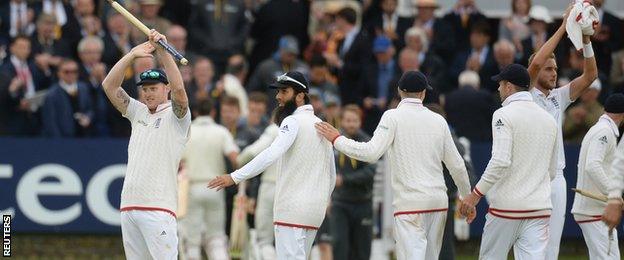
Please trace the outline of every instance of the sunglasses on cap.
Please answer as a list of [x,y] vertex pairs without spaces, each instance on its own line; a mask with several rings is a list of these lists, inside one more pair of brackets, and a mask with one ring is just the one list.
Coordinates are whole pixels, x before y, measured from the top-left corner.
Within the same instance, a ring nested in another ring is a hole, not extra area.
[[146,78],[153,79],[158,79],[160,78],[160,74],[158,72],[152,71],[148,71],[141,73],[140,77],[143,79],[148,79]]

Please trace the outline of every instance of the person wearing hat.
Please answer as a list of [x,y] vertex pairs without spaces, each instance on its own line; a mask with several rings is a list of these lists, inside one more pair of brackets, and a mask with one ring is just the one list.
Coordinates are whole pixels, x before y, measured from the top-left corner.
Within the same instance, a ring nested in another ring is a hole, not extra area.
[[474,208],[483,196],[487,196],[489,207],[480,248],[479,259],[506,259],[510,249],[514,246],[514,259],[544,259],[549,235],[548,230],[549,218],[552,207],[550,196],[550,181],[555,176],[557,126],[555,120],[544,110],[535,103],[529,91],[530,79],[526,68],[518,64],[511,64],[504,68],[499,74],[491,78],[499,84],[499,91],[503,106],[493,114],[492,123],[493,140],[492,155],[487,167],[471,194],[464,198],[460,206],[460,213],[470,214],[469,223],[475,218]]
[[[582,142],[579,157],[578,171],[576,188],[584,191],[607,196],[611,185],[611,181],[617,173],[611,168],[616,153],[617,139],[620,135],[619,128],[624,120],[624,94],[619,93],[610,96],[605,103],[604,113],[595,125],[590,128]],[[577,194],[575,194],[573,206],[571,212],[582,231],[587,246],[590,259],[621,259],[618,245],[617,230],[613,230],[601,221],[602,213],[608,202],[603,202]],[[614,195],[614,199],[622,198]]]
[[315,235],[323,220],[335,184],[336,172],[334,161],[334,155],[331,143],[319,136],[314,129],[314,124],[322,121],[314,113],[308,96],[309,84],[301,72],[292,71],[277,77],[276,83],[270,86],[278,90],[276,98],[279,105],[275,112],[275,123],[280,126],[278,135],[269,147],[265,149],[247,164],[232,173],[219,176],[209,182],[208,188],[220,190],[256,176],[275,163],[277,167],[277,177],[275,191],[274,214],[273,219],[277,259],[281,260],[292,259],[309,259],[312,245]]
[[[178,259],[178,244],[176,215],[177,207],[177,176],[179,163],[187,141],[191,122],[191,115],[188,105],[188,99],[183,83],[181,74],[172,56],[156,43],[159,40],[167,41],[165,37],[157,31],[151,29],[149,41],[135,47],[115,64],[101,85],[111,103],[131,122],[132,131],[128,148],[128,162],[121,197],[121,224],[123,243],[127,259]],[[138,85],[142,94],[142,102],[132,99],[120,86],[124,78],[126,69],[138,58],[151,57],[154,52],[164,66],[164,71],[159,69],[151,69],[141,73]],[[170,93],[171,101],[167,100]]]
[[530,8],[528,16],[529,20],[528,24],[530,31],[529,36],[521,40],[521,49],[523,53],[521,60],[523,64],[528,64],[528,58],[534,53],[541,48],[548,39],[548,27],[553,21],[548,9],[545,6],[535,5]]
[[447,123],[443,117],[423,106],[422,102],[427,92],[432,90],[425,75],[418,71],[406,71],[398,82],[398,92],[402,99],[397,108],[385,111],[370,141],[366,142],[358,142],[340,134],[338,130],[325,122],[316,124],[317,131],[333,143],[336,150],[356,160],[371,163],[377,161],[385,153],[392,177],[394,216],[394,232],[397,245],[395,251],[399,260],[410,259],[438,259],[441,248],[448,207],[448,200],[443,172],[442,162],[446,165],[453,180],[458,187],[461,198],[466,197],[470,192],[470,185],[465,164],[454,143]]
[[559,248],[565,220],[568,188],[562,171],[566,167],[562,133],[563,119],[566,109],[590,87],[593,81],[597,78],[598,72],[592,44],[590,39],[591,35],[583,35],[583,46],[583,70],[582,74],[563,86],[557,88],[557,62],[553,53],[560,41],[566,33],[565,22],[571,10],[571,5],[564,14],[564,21],[551,38],[534,54],[530,57],[528,69],[531,80],[531,87],[529,91],[532,95],[534,101],[554,118],[558,125],[558,140],[557,174],[551,184],[551,196],[553,207],[550,223],[548,252],[545,260],[554,260],[558,259]]
[[424,30],[429,43],[421,48],[424,50],[430,50],[435,54],[439,56],[444,60],[453,60],[455,52],[455,37],[453,33],[451,25],[443,19],[435,17],[435,11],[441,7],[436,0],[419,0],[415,2],[417,11],[412,23],[412,26],[406,30],[404,36],[406,45],[408,41],[406,33],[412,28],[418,28]]

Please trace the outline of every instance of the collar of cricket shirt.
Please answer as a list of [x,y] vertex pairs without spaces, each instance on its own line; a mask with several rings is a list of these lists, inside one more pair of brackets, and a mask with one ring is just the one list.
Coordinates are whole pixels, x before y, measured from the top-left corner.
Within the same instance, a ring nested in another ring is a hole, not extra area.
[[417,98],[403,98],[398,105],[399,106],[408,104],[413,105],[415,105],[422,106],[423,104],[422,100],[421,100]]
[[616,137],[619,137],[619,130],[617,125],[608,115],[604,114],[598,119],[601,121],[606,121],[610,128],[613,132]]
[[294,114],[301,113],[312,113],[313,115],[314,111],[312,105],[308,104],[300,106],[294,111],[293,115]]
[[169,101],[158,105],[157,108],[154,113],[158,113],[171,106],[171,101]]
[[503,101],[502,106],[505,106],[513,102],[518,101],[533,101],[533,99],[531,95],[528,91],[520,91],[513,94],[508,97]]

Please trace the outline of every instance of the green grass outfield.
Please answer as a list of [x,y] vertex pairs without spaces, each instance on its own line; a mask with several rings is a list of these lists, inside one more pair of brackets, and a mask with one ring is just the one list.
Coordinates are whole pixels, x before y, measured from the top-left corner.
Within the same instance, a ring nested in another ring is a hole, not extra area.
[[[57,234],[13,234],[12,241],[12,255],[13,259],[25,259],[29,260],[42,259],[48,259],[52,260],[61,259],[75,260],[118,259],[125,259],[123,253],[123,248],[120,235],[79,235]],[[586,248],[583,240],[563,240],[561,248],[560,260],[588,260]],[[467,242],[457,242],[456,245],[457,260],[478,260],[479,240],[472,240]],[[620,247],[621,253],[623,248],[623,242],[620,240]],[[511,253],[509,259],[513,259]]]

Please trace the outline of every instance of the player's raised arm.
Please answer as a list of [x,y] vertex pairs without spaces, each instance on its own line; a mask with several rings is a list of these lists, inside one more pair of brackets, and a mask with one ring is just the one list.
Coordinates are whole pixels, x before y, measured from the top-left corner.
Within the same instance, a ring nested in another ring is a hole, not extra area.
[[581,75],[570,82],[570,99],[575,100],[580,97],[591,84],[598,76],[598,70],[595,57],[589,35],[583,35],[583,48],[584,64],[583,71],[582,75]]
[[131,97],[120,87],[124,79],[125,72],[128,67],[132,65],[133,61],[138,58],[147,57],[153,57],[152,53],[155,49],[148,41],[135,47],[118,61],[112,68],[102,83],[103,88],[108,98],[117,110],[123,114],[125,114]]
[[[565,27],[567,18],[572,8],[571,4],[564,13],[563,22],[557,30],[546,42],[542,47],[538,50],[530,61],[527,69],[532,80],[536,80],[538,73],[544,64],[549,58],[565,34],[567,29]],[[531,84],[532,87],[535,84]]]
[[156,49],[156,53],[163,65],[165,72],[169,78],[169,86],[171,90],[172,109],[177,118],[182,118],[187,114],[189,101],[184,87],[183,79],[175,61],[171,55],[161,46],[157,42],[162,39],[166,42],[166,37],[155,30],[151,29],[149,37],[151,43]]

